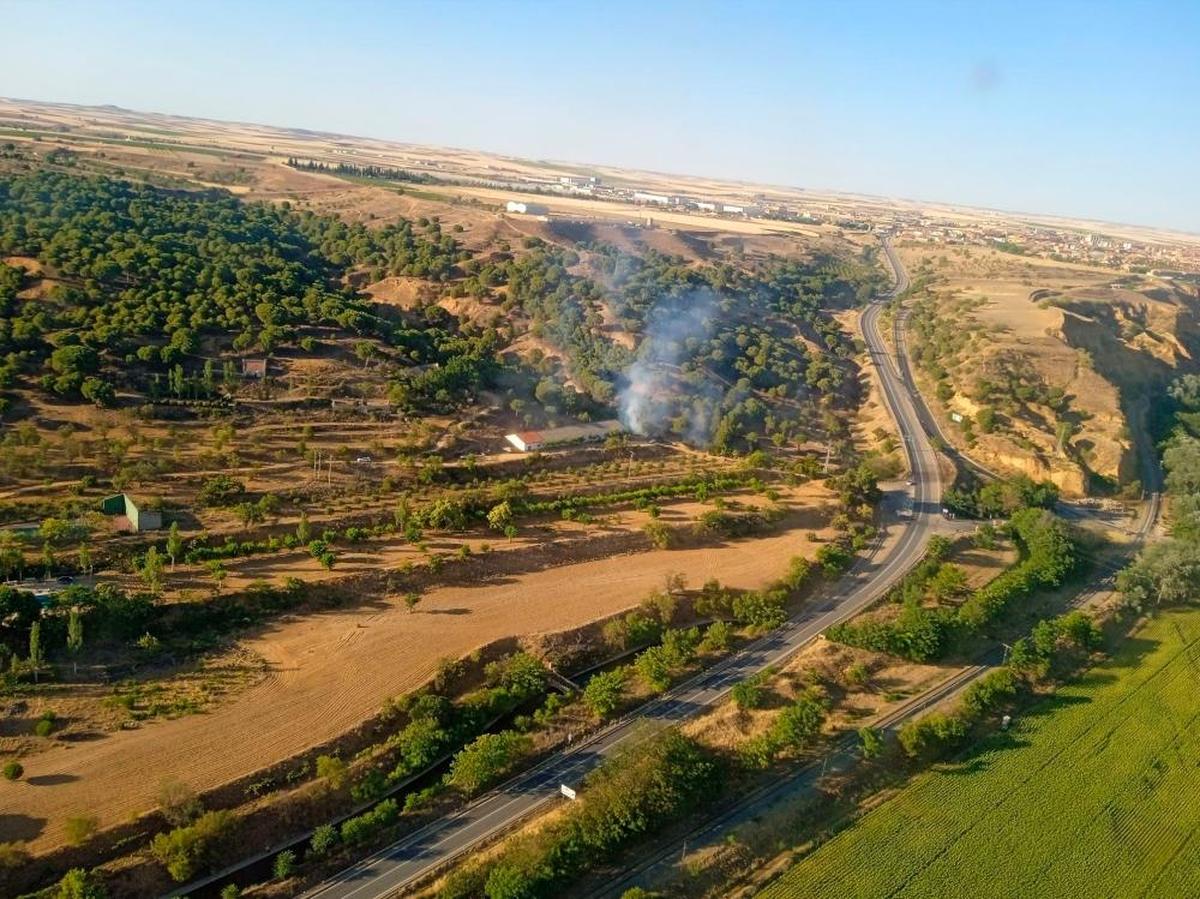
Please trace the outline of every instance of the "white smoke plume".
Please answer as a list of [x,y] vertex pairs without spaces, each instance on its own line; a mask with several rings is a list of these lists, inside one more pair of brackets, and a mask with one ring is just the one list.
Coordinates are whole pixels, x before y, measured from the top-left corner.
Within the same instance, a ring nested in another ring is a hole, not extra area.
[[679,367],[692,359],[696,351],[712,333],[714,319],[718,311],[716,297],[709,291],[694,291],[684,295],[671,297],[659,302],[646,317],[645,336],[639,348],[637,360],[623,373],[623,383],[618,396],[619,418],[629,431],[644,436],[662,435],[674,427],[689,443],[708,444],[715,424],[712,418],[723,394],[719,386],[707,379],[701,384],[681,382]]

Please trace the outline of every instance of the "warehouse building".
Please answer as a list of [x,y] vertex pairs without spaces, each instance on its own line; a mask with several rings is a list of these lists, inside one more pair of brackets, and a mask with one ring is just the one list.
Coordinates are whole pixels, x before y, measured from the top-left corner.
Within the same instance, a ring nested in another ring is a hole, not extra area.
[[133,533],[162,529],[163,521],[161,512],[140,509],[133,498],[126,494],[122,493],[105,498],[101,504],[101,510],[104,514],[116,516],[117,528]]
[[506,435],[506,440],[520,452],[530,452],[550,447],[602,440],[610,434],[618,433],[623,430],[619,421],[607,420],[593,423],[541,430],[514,433]]

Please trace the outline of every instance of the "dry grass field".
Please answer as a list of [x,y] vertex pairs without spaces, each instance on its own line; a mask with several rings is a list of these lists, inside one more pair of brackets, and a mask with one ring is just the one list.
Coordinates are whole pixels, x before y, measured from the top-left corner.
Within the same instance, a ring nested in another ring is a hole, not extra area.
[[[242,642],[244,649],[262,661],[265,676],[213,710],[107,734],[87,742],[54,746],[25,758],[26,782],[12,791],[0,829],[0,840],[26,839],[34,850],[52,847],[61,839],[65,818],[86,811],[106,826],[154,809],[160,780],[174,776],[200,791],[230,781],[343,734],[377,711],[387,699],[411,689],[430,677],[441,659],[459,657],[507,636],[560,631],[635,605],[671,572],[684,572],[695,587],[711,577],[738,588],[758,588],[778,574],[793,555],[811,554],[818,547],[807,536],[829,537],[830,497],[814,486],[787,498],[797,509],[779,533],[720,546],[637,552],[507,576],[473,586],[434,588],[425,593],[417,610],[411,614],[396,595],[374,596],[344,609],[287,618]],[[309,577],[316,573],[285,567],[291,576]],[[682,519],[695,509],[672,510]]]

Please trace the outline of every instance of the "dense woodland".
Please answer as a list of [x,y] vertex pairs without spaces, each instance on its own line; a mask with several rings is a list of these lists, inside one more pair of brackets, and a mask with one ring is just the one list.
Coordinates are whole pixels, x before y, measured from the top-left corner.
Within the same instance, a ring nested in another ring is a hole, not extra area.
[[242,202],[220,192],[176,192],[115,180],[48,172],[0,175],[0,254],[35,257],[60,280],[44,297],[17,301],[21,274],[8,266],[0,269],[0,353],[4,358],[0,386],[10,386],[22,374],[54,393],[111,404],[115,387],[137,390],[179,366],[199,370],[205,363],[206,338],[214,338],[216,351],[270,353],[287,346],[310,352],[322,336],[358,336],[383,342],[399,364],[440,363],[446,369],[414,387],[414,396],[445,401],[479,383],[494,357],[495,335],[461,333],[451,317],[435,315],[414,323],[383,318],[345,282],[350,268],[445,281],[468,255],[434,221],[404,222],[375,229],[289,208]]
[[[647,433],[668,434],[723,451],[749,448],[761,440],[845,439],[845,429],[833,412],[856,404],[858,385],[850,340],[828,313],[860,302],[877,286],[878,272],[869,258],[697,265],[652,251],[633,257],[604,244],[566,248],[531,238],[522,249],[475,259],[433,220],[405,221],[376,228],[279,206],[241,201],[221,191],[181,191],[70,172],[36,170],[0,174],[0,255],[35,258],[46,270],[48,288],[21,295],[35,280],[6,265],[0,270],[0,391],[22,385],[70,400],[113,406],[122,397],[221,399],[239,354],[316,353],[329,340],[348,339],[391,374],[393,404],[413,411],[451,411],[491,384],[506,387],[519,407],[584,418],[615,415],[631,388],[653,393]],[[355,273],[376,279],[395,274],[423,279],[442,292],[496,302],[509,317],[489,328],[458,321],[432,303],[410,313],[381,310],[350,284]],[[503,344],[524,326],[563,353],[563,365],[500,355]],[[616,326],[639,339],[636,351],[612,338]],[[679,317],[694,323],[687,334],[670,332]]]

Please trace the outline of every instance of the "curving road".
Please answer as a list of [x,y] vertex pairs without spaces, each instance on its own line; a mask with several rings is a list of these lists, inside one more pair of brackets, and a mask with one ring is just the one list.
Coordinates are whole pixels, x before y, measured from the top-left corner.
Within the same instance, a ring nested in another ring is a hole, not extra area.
[[[721,702],[734,684],[768,666],[781,663],[834,624],[847,619],[875,601],[919,559],[932,528],[940,521],[941,478],[937,459],[910,394],[886,350],[877,325],[882,302],[876,301],[863,312],[862,328],[876,367],[886,404],[895,419],[908,456],[912,480],[908,494],[884,500],[899,505],[901,518],[887,538],[878,541],[868,557],[859,560],[839,582],[817,595],[793,620],[620,720],[496,788],[458,812],[436,820],[324,882],[305,895],[325,899],[383,899],[498,834],[548,803],[562,801],[558,789],[562,783],[578,788],[586,774],[616,752],[657,731],[698,714]],[[892,293],[905,289],[905,277]]]
[[[655,852],[626,867],[619,875],[585,893],[591,899],[616,899],[631,887],[651,888],[666,881],[676,873],[689,846],[696,850],[713,846],[741,826],[760,819],[770,809],[787,806],[811,795],[827,776],[850,771],[861,761],[857,737],[851,732],[818,759],[740,796],[724,809],[657,848]],[[1149,489],[1137,528],[1127,530],[1134,540],[1094,573],[1092,581],[1069,602],[1068,608],[1083,608],[1115,592],[1117,574],[1152,535],[1160,512],[1160,470],[1152,453],[1143,449],[1144,476]],[[925,692],[904,703],[873,724],[878,729],[891,730],[952,697],[1005,661],[1005,655],[997,645],[983,654],[974,664],[965,666]],[[897,315],[895,341],[901,370],[922,423],[940,435],[934,420],[912,381],[903,335],[901,315]],[[895,294],[903,291],[908,285],[907,275],[885,239],[884,250],[896,276]],[[869,321],[864,314],[864,329],[874,357],[878,360],[879,335],[875,323],[878,309],[873,310]],[[954,457],[988,479],[995,475],[958,453]],[[1087,511],[1073,510],[1073,517],[1089,517]]]

